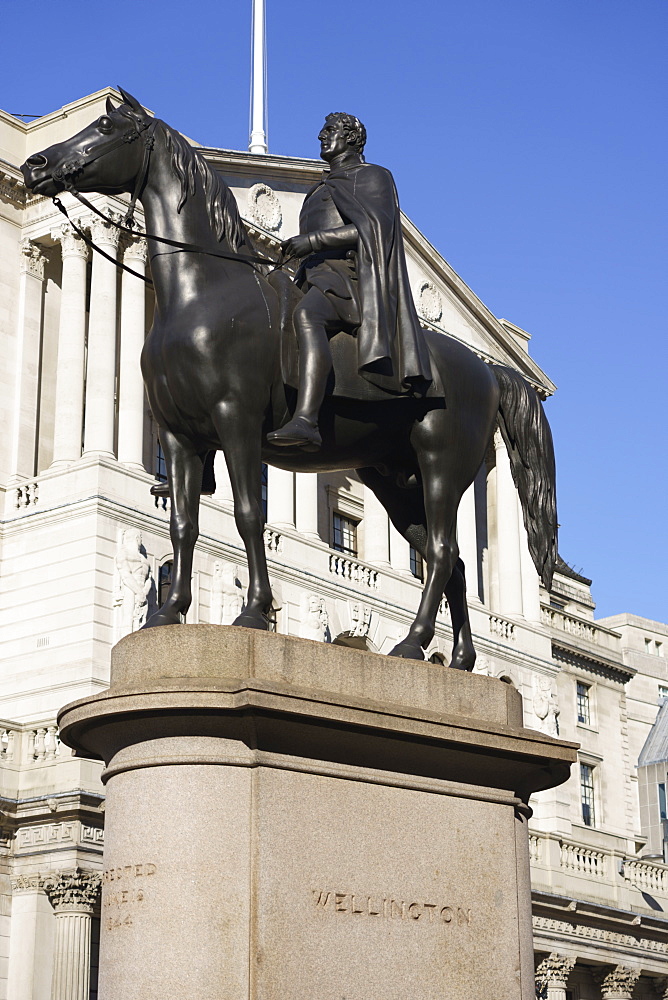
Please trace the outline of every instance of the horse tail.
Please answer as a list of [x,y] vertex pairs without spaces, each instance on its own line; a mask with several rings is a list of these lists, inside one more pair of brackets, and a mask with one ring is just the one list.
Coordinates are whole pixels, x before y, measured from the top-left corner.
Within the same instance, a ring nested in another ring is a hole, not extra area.
[[513,479],[520,497],[530,553],[538,573],[546,589],[550,589],[558,553],[557,538],[556,475],[553,439],[540,399],[535,391],[518,372],[505,366],[491,365],[501,392],[499,407],[499,426],[508,450]]

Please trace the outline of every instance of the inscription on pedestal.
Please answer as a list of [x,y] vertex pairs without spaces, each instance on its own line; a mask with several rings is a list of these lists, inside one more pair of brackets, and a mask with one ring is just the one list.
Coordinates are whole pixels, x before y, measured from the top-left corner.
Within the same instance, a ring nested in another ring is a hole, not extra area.
[[319,889],[312,889],[313,900],[317,910],[325,910],[336,913],[392,920],[421,921],[423,925],[436,923],[466,926],[471,925],[472,913],[470,908],[449,905],[418,899],[401,899],[387,896]]
[[136,880],[154,875],[157,870],[157,866],[153,862],[112,868],[104,871],[102,875],[103,885],[103,898],[102,902],[106,928],[110,930],[124,926],[132,926],[137,904],[142,903],[145,898],[145,889],[143,884],[138,884]]

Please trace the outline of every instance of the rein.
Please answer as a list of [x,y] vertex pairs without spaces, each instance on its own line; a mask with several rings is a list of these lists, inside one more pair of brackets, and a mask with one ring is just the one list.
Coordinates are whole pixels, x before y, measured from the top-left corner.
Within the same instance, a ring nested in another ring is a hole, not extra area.
[[[146,181],[154,138],[153,132],[157,123],[140,121],[131,116],[136,131],[129,131],[111,142],[103,145],[94,156],[88,159],[79,156],[57,168],[51,176],[89,210],[120,231],[135,236],[139,235],[134,218],[136,202]],[[144,137],[144,155],[141,169],[137,176],[128,211],[122,223],[109,218],[76,189],[72,178],[86,166],[115,149],[140,137],[145,129],[151,129]],[[266,266],[275,262],[254,254],[241,255],[236,253],[212,250],[201,245],[181,242],[145,233],[142,238],[183,251],[197,253],[247,264],[255,270],[259,270],[256,265]],[[141,279],[148,285],[153,286],[152,280],[129,267],[104,251],[71,219],[66,208],[55,194],[51,199],[84,243],[119,268]],[[274,266],[269,273],[281,269],[296,259],[297,255],[292,255]]]

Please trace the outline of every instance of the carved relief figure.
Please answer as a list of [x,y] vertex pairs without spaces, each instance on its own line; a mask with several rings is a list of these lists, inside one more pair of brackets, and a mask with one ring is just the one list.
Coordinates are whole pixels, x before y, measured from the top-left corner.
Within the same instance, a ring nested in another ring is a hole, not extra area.
[[217,560],[214,565],[211,595],[211,603],[210,620],[211,624],[224,625],[232,624],[243,609],[243,595],[240,581],[238,577],[238,566],[225,561]]
[[317,641],[330,641],[329,618],[324,599],[315,594],[305,592],[302,596],[300,603],[300,618],[299,635],[304,638],[308,638]]
[[369,633],[371,614],[371,608],[364,604],[355,602],[351,606],[351,622],[350,635],[357,637],[366,638]]
[[146,621],[148,609],[148,597],[152,584],[149,562],[143,549],[140,530],[132,528],[123,529],[119,538],[115,559],[114,606],[114,640],[117,641],[124,636],[143,627]]
[[555,737],[559,735],[558,717],[560,712],[556,695],[553,690],[553,683],[551,678],[543,675],[533,675],[533,691],[532,708],[538,722],[537,729],[544,733]]

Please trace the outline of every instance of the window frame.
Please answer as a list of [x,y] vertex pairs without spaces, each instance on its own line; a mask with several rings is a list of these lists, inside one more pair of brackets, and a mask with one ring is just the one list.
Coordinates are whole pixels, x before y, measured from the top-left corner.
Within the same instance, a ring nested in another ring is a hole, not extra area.
[[[580,813],[582,824],[591,829],[596,829],[598,816],[597,801],[597,765],[587,760],[579,760],[580,769],[579,776],[579,791]],[[587,771],[591,779],[590,783],[585,784],[584,780],[584,772]],[[585,811],[586,809],[589,810],[589,822]],[[590,796],[586,793],[590,792]],[[590,797],[590,801],[586,800]]]
[[[361,521],[348,513],[337,509],[332,510],[331,531],[331,548],[345,556],[357,559],[359,551],[359,536],[358,532]],[[340,525],[337,529],[337,519],[342,523],[352,527],[353,548],[345,547],[343,543],[343,537],[346,529]],[[341,544],[337,544],[337,530],[341,535],[342,540]]]

